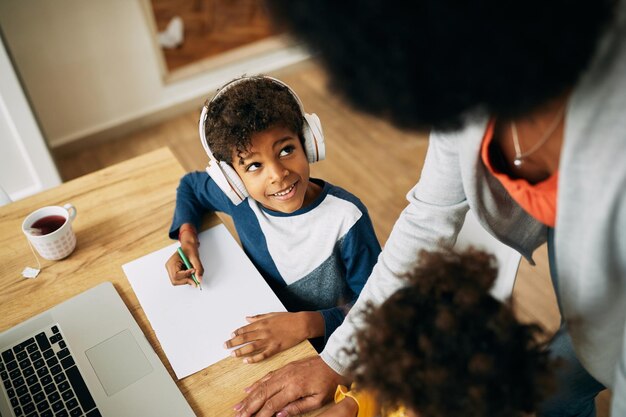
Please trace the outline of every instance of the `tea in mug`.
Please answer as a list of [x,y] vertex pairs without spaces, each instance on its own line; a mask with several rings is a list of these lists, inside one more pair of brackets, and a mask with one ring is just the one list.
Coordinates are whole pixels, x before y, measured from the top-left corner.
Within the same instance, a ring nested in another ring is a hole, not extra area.
[[46,235],[54,232],[63,226],[66,221],[66,217],[59,215],[50,215],[41,218],[34,222],[31,227],[31,233],[37,235]]

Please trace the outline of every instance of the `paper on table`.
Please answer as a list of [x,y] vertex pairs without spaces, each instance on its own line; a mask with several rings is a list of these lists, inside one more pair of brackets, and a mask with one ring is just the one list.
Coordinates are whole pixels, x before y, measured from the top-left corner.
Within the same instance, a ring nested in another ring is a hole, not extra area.
[[201,259],[205,270],[202,283],[202,291],[192,285],[172,286],[164,265],[170,256],[175,253],[178,242],[123,265],[123,269],[135,292],[178,379],[188,376],[228,356],[231,352],[222,346],[234,330],[246,324],[245,316],[286,310],[237,243],[223,225],[218,225],[199,234]]

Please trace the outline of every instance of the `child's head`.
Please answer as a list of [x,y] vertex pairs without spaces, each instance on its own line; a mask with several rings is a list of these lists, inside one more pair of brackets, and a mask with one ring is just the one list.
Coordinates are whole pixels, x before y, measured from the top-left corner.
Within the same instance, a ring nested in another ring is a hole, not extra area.
[[484,417],[520,416],[533,411],[551,384],[550,363],[546,352],[537,340],[540,329],[536,326],[520,324],[514,317],[511,307],[496,300],[488,293],[497,275],[494,257],[480,251],[471,249],[465,252],[444,251],[428,253],[422,252],[419,265],[407,278],[409,283],[395,293],[378,308],[370,307],[365,316],[366,325],[357,335],[356,359],[351,368],[358,386],[376,393],[382,406],[394,408],[402,404],[418,417],[446,417],[451,416]]
[[225,87],[210,103],[205,129],[208,144],[212,152],[217,159],[234,165],[234,157],[239,153],[247,152],[251,145],[253,135],[275,127],[282,127],[292,132],[302,141],[303,115],[298,102],[288,88],[268,78],[260,76],[255,76],[244,78]]
[[304,115],[299,103],[287,86],[270,78],[259,76],[243,78],[227,86],[210,102],[204,127],[208,146],[217,160],[226,162],[233,167],[250,197],[272,210],[283,212],[293,212],[310,203],[317,194],[318,188],[309,182],[309,165],[304,146]]

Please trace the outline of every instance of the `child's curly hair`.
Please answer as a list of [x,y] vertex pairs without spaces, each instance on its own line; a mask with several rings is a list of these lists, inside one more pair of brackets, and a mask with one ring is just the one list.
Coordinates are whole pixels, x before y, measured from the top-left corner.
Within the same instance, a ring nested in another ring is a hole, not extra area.
[[232,164],[233,150],[240,154],[245,152],[250,148],[252,136],[267,129],[279,126],[291,130],[299,136],[302,142],[303,115],[298,102],[288,88],[272,80],[261,75],[242,78],[222,92],[210,104],[205,129],[208,144],[212,152],[217,159]]
[[357,335],[356,359],[350,369],[358,386],[376,393],[382,407],[393,409],[401,405],[413,410],[421,417],[485,417],[519,416],[533,410],[551,386],[552,365],[545,350],[536,337],[541,331],[537,325],[522,325],[515,319],[510,305],[499,302],[488,293],[497,276],[496,260],[493,256],[481,251],[470,249],[464,252],[448,250],[421,253],[419,266],[407,277],[409,285],[397,291],[378,308],[369,307],[365,315],[366,325]]

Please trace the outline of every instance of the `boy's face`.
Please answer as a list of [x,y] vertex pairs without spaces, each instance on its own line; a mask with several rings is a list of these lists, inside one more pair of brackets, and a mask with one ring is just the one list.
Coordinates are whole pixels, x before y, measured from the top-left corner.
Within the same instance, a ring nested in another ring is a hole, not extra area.
[[251,147],[244,153],[238,155],[235,149],[233,153],[233,167],[242,180],[250,196],[268,209],[286,213],[291,213],[309,204],[319,193],[309,181],[309,164],[298,135],[284,127],[273,127],[255,134],[251,137]]

